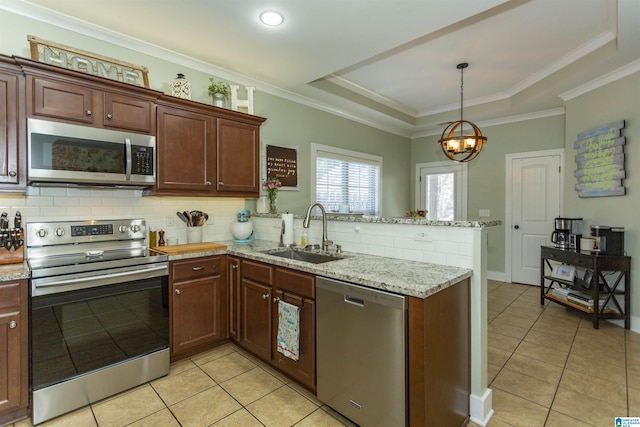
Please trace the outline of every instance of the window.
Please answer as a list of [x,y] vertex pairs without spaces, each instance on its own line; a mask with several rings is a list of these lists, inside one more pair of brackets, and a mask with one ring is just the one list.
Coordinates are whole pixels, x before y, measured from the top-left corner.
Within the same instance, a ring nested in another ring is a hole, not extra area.
[[362,212],[368,215],[378,215],[380,208],[380,190],[382,157],[316,144],[312,144],[312,164],[316,171],[311,175],[316,184],[311,187],[316,190],[312,196],[312,200],[321,203],[327,211],[338,211],[341,205],[349,205],[349,212]]
[[418,193],[416,198],[419,202],[419,208],[428,209],[427,218],[431,220],[451,221],[466,218],[466,183],[467,165],[450,162],[435,162],[416,165],[419,178]]

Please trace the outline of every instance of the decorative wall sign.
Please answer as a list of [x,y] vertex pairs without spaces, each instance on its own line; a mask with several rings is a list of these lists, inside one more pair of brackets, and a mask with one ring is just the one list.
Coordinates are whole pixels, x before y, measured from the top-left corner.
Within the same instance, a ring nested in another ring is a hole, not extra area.
[[575,157],[576,167],[575,175],[578,182],[574,187],[580,198],[612,196],[624,196],[626,191],[622,181],[626,176],[625,165],[624,147],[626,140],[622,133],[625,124],[624,120],[617,122],[613,123],[578,134],[574,147],[578,151]]
[[27,38],[30,44],[31,58],[47,64],[55,65],[68,69],[140,86],[149,87],[148,76],[148,68],[128,63],[67,46],[57,43],[44,40],[28,34]]
[[271,145],[266,145],[266,179],[279,179],[283,187],[289,187],[293,189],[298,189],[297,164],[297,149],[295,148],[282,147]]

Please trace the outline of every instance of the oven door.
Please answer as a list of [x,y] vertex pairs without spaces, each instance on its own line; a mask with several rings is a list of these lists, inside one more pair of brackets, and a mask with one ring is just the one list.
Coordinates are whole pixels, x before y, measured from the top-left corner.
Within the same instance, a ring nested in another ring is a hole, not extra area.
[[101,286],[35,296],[31,297],[31,323],[32,390],[43,388],[164,349],[169,347],[168,275],[119,282]]

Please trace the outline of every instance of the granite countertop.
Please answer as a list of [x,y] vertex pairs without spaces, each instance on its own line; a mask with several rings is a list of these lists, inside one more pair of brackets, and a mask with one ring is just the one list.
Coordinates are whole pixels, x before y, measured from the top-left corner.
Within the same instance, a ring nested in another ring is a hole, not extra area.
[[18,263],[14,264],[10,264],[0,265],[0,281],[11,281],[25,279],[30,279],[30,270],[26,261]]
[[170,256],[170,260],[186,259],[201,256],[207,256],[219,254],[228,254],[298,270],[326,277],[362,285],[403,295],[424,298],[434,294],[471,276],[472,269],[463,268],[363,254],[348,252],[343,252],[344,259],[318,264],[288,259],[266,254],[262,252],[279,248],[277,243],[268,241],[256,241],[250,244],[239,244],[229,241],[220,243],[228,245],[226,250],[212,251]]
[[[485,228],[497,226],[502,224],[502,220],[492,220],[482,221],[470,220],[448,221],[440,221],[430,220],[423,218],[397,217],[384,217],[368,216],[353,214],[341,214],[334,212],[327,212],[327,220],[332,221],[348,222],[371,223],[394,224],[424,225],[431,226],[461,227],[474,228]],[[259,218],[281,218],[281,214],[268,214],[252,213],[251,216]],[[304,215],[299,215],[295,214],[294,219],[304,219]],[[311,218],[315,220],[322,220],[322,216],[312,216]]]
[[[240,244],[229,241],[220,242],[228,248],[169,256],[169,260],[176,260],[215,255],[229,254],[326,277],[358,284],[407,296],[426,298],[473,275],[471,269],[455,267],[349,252],[344,252],[340,260],[317,264],[283,258],[263,253],[278,248],[278,243],[267,241],[256,241],[250,244]],[[29,264],[23,263],[0,266],[0,281],[7,281],[30,278]]]

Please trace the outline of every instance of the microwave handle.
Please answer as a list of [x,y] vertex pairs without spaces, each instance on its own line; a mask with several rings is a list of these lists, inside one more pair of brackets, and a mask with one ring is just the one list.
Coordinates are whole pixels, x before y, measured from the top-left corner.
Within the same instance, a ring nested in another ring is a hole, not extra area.
[[131,181],[132,167],[132,148],[131,139],[127,137],[126,139],[125,137],[126,163],[125,168],[125,177],[126,181]]

